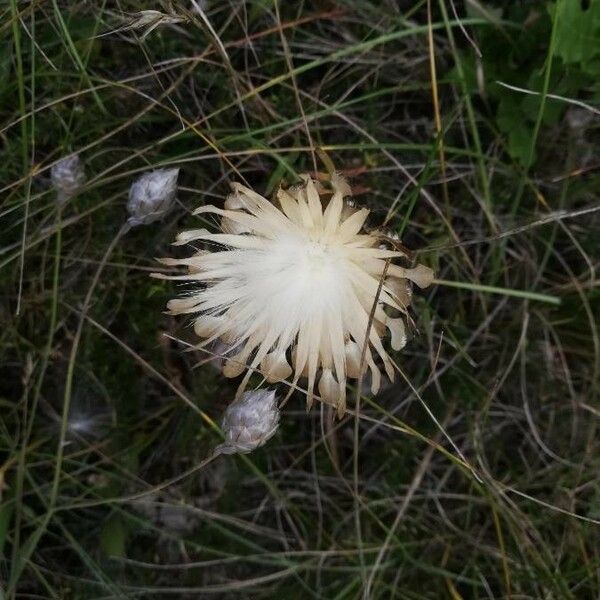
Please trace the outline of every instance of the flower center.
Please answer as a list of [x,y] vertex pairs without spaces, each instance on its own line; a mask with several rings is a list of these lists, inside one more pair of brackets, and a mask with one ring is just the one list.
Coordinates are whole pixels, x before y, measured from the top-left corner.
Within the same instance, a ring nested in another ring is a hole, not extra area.
[[332,256],[331,247],[327,244],[315,241],[311,241],[308,246],[306,254],[307,264],[314,274],[321,274],[325,271],[333,268],[334,257]]

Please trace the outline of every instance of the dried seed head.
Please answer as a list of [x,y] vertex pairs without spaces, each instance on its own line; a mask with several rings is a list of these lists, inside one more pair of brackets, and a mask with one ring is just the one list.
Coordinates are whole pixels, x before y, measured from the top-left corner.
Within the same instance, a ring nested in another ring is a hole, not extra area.
[[101,35],[106,36],[114,34],[120,34],[130,31],[141,31],[140,39],[143,41],[151,33],[156,29],[164,25],[173,25],[186,22],[187,18],[183,16],[179,16],[172,9],[169,13],[165,13],[155,10],[143,10],[130,15],[124,15],[122,19],[122,25]]
[[63,158],[51,167],[51,179],[53,186],[57,192],[57,203],[61,206],[65,204],[68,200],[76,194],[86,181],[86,176],[84,170],[83,164],[78,154],[73,154]]
[[279,422],[279,411],[274,390],[258,390],[244,393],[242,397],[230,404],[226,410],[221,425],[225,438],[225,442],[216,448],[214,452],[224,454],[248,453],[265,444],[276,432]]
[[144,37],[148,35],[152,30],[161,25],[175,24],[185,22],[186,19],[175,14],[169,14],[154,10],[143,10],[134,14],[132,20],[126,27],[126,29],[146,29]]
[[145,173],[134,182],[130,189],[127,205],[127,209],[130,215],[128,222],[132,227],[144,224],[148,224],[161,219],[169,212],[176,199],[177,183],[179,168],[161,169]]

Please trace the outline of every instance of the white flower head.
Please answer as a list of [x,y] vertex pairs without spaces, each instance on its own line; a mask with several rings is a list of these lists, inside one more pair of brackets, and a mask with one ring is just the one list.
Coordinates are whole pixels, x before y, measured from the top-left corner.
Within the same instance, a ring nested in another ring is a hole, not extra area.
[[72,154],[61,159],[51,167],[51,180],[53,185],[57,192],[57,202],[61,206],[77,193],[86,181],[86,177],[83,164],[78,154]]
[[130,215],[128,222],[131,226],[145,225],[161,219],[167,214],[174,204],[176,197],[179,168],[159,169],[144,173],[130,187],[127,208]]
[[274,390],[257,390],[245,393],[227,407],[222,420],[221,427],[225,437],[225,442],[215,448],[215,452],[223,454],[248,453],[265,444],[276,433],[279,423],[279,411]]
[[[244,185],[235,183],[223,209],[212,206],[199,207],[195,214],[216,214],[222,217],[220,233],[199,229],[181,233],[175,243],[205,242],[211,246],[183,259],[163,259],[163,264],[188,266],[189,274],[176,276],[155,276],[189,281],[201,284],[185,297],[169,301],[170,314],[186,313],[195,314],[194,330],[204,340],[201,347],[219,338],[233,349],[222,369],[226,376],[235,377],[246,371],[238,393],[244,390],[253,371],[258,369],[269,383],[291,379],[292,389],[302,376],[307,378],[307,403],[311,405],[316,385],[321,399],[337,407],[340,416],[345,410],[347,380],[359,378],[362,369],[371,369],[371,391],[376,394],[381,383],[380,363],[390,379],[394,378],[393,364],[381,340],[389,329],[392,349],[400,350],[407,341],[405,322],[410,296],[409,281],[426,288],[433,279],[433,272],[423,265],[407,268],[391,263],[391,259],[406,258],[406,253],[380,246],[386,237],[379,232],[366,233],[362,228],[370,211],[353,207],[343,200],[352,192],[342,176],[334,174],[331,179],[333,195],[325,206],[319,194],[326,195],[319,183],[304,175],[302,184],[277,191],[278,207]],[[369,328],[370,315],[374,307],[373,319]]]

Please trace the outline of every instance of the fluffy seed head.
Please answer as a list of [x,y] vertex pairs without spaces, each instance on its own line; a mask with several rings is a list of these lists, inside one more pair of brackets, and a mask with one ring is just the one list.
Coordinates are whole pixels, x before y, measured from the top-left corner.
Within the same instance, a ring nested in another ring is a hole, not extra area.
[[[253,370],[259,370],[268,382],[291,380],[293,388],[302,376],[307,378],[307,401],[310,406],[316,388],[321,399],[337,407],[340,415],[345,411],[346,379],[359,377],[362,369],[370,369],[373,394],[379,389],[381,379],[380,364],[390,379],[394,377],[393,366],[381,340],[389,329],[392,349],[399,350],[405,345],[411,281],[420,287],[427,287],[433,279],[433,272],[423,265],[407,268],[391,263],[392,259],[406,258],[405,252],[381,246],[384,238],[380,232],[367,233],[362,229],[369,211],[351,206],[344,200],[352,191],[342,176],[334,174],[331,179],[332,194],[328,202],[320,198],[327,195],[319,183],[305,175],[301,184],[277,191],[277,206],[245,186],[235,183],[223,209],[212,206],[201,206],[195,213],[221,216],[221,233],[212,233],[203,228],[180,233],[175,244],[202,242],[207,246],[186,259],[163,259],[163,264],[187,266],[188,275],[156,276],[189,281],[199,284],[187,296],[168,302],[171,314],[188,313],[194,315],[194,329],[205,345],[219,339],[231,348],[223,368],[226,377],[235,377],[245,372],[238,394],[243,391]],[[374,306],[373,321],[368,323]]]
[[62,205],[78,192],[86,180],[83,164],[78,154],[73,154],[63,158],[51,167],[51,180],[53,185],[57,192],[57,204]]
[[128,222],[131,226],[145,225],[161,219],[167,214],[174,204],[176,197],[179,168],[159,169],[144,173],[130,187],[127,208],[130,215]]
[[279,411],[274,390],[258,390],[247,392],[228,406],[223,417],[221,427],[225,437],[225,441],[215,449],[215,452],[223,454],[248,453],[265,444],[276,433],[279,422]]

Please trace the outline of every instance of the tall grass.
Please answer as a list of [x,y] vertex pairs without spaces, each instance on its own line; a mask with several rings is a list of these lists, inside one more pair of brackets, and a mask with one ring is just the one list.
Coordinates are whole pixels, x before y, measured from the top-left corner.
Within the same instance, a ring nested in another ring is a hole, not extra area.
[[[250,2],[162,3],[153,16],[144,2],[10,2],[0,7],[1,277],[0,391],[0,597],[5,598],[365,598],[596,598],[600,592],[600,462],[598,438],[600,367],[598,264],[597,86],[586,64],[571,62],[559,18],[570,18],[564,1],[531,3],[419,0],[294,3]],[[304,171],[322,169],[318,149],[350,176],[357,201],[373,210],[372,227],[383,223],[436,272],[438,283],[425,293],[415,293],[416,336],[396,360],[401,376],[374,398],[368,395],[339,422],[321,405],[306,413],[299,393],[285,406],[280,434],[251,456],[223,458],[195,470],[219,439],[216,423],[237,385],[220,376],[216,358],[185,350],[194,338],[188,325],[161,312],[175,290],[149,276],[180,229],[198,224],[193,208],[225,199],[229,181],[242,181],[267,194]],[[127,189],[137,174],[157,166],[181,166],[179,202],[166,221],[122,234]],[[84,160],[89,182],[62,210],[57,208],[49,179],[51,164],[75,150]]]

